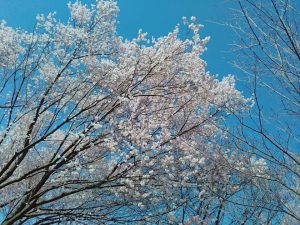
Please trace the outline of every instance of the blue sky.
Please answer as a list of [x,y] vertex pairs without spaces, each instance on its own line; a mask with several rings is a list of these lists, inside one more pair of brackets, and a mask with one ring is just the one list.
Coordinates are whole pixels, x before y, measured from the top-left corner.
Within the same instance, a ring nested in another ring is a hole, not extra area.
[[[230,45],[233,41],[233,34],[227,27],[215,24],[230,21],[232,14],[232,10],[235,6],[227,0],[117,0],[120,10],[118,29],[118,33],[125,38],[131,38],[136,37],[137,33],[140,28],[151,36],[157,37],[166,34],[173,29],[175,25],[181,21],[182,16],[196,16],[199,23],[206,25],[202,31],[202,37],[207,36],[211,36],[211,40],[208,45],[208,50],[203,57],[208,63],[208,70],[214,74],[226,75],[232,73],[239,77],[240,71],[234,69],[229,63],[233,54],[230,54]],[[57,18],[65,21],[68,16],[67,4],[70,0],[0,0],[0,19],[7,21],[8,25],[14,27],[20,27],[29,31],[32,28],[35,20],[35,16],[39,13],[47,14],[54,11],[57,11]],[[94,0],[82,0],[83,3],[91,4]]]

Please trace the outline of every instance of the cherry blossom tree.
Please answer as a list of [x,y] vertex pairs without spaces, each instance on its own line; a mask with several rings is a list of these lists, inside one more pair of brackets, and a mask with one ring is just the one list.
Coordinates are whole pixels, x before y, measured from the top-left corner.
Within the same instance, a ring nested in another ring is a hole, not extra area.
[[119,10],[115,1],[99,0],[93,5],[88,6],[78,2],[68,4],[70,17],[67,23],[58,22],[54,14],[37,16],[37,21],[32,32],[11,28],[1,21],[0,28],[0,183],[0,204],[2,224],[62,224],[66,223],[81,224],[168,223],[201,224],[210,223],[219,224],[233,212],[225,211],[234,204],[229,200],[250,184],[247,176],[239,175],[241,170],[260,175],[265,169],[264,162],[238,154],[227,139],[225,119],[233,113],[237,114],[250,107],[252,101],[243,97],[235,87],[234,76],[227,76],[220,80],[205,71],[206,63],[200,57],[209,38],[201,38],[198,31],[203,26],[196,24],[194,16],[189,20],[184,18],[182,27],[178,26],[166,36],[148,39],[145,32],[139,31],[136,39],[126,40],[116,35],[116,19]]

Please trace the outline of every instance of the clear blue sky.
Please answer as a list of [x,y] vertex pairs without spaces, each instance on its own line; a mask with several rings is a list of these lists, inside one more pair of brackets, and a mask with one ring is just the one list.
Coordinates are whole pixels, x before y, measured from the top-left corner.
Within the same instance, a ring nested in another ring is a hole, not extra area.
[[[230,45],[233,40],[232,32],[224,26],[218,25],[213,22],[223,22],[230,21],[232,14],[231,9],[236,7],[226,0],[117,0],[120,10],[118,29],[118,34],[126,38],[131,38],[136,37],[137,33],[140,28],[151,36],[157,37],[165,34],[172,30],[177,23],[181,22],[182,16],[196,16],[199,22],[205,25],[202,36],[211,36],[211,40],[208,45],[208,50],[203,57],[208,63],[208,70],[215,74],[226,75],[231,72],[238,77],[240,72],[231,67],[228,62],[232,54],[226,53],[231,49]],[[14,27],[20,27],[29,31],[33,26],[36,14],[40,13],[47,14],[54,11],[57,11],[57,18],[65,21],[68,16],[68,9],[66,5],[70,0],[0,0],[0,19],[7,21],[8,25]],[[82,0],[83,3],[93,3],[95,0]]]

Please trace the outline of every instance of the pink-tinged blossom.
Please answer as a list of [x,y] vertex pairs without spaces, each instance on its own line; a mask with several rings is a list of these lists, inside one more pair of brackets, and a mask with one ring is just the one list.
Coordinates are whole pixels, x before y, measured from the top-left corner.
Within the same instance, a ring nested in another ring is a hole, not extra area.
[[[150,221],[160,215],[176,222],[176,212],[182,204],[196,204],[182,196],[182,190],[187,190],[211,210],[210,202],[219,201],[212,193],[233,194],[237,189],[237,184],[230,182],[230,175],[237,170],[232,165],[240,156],[228,153],[224,144],[227,135],[222,124],[228,114],[240,112],[248,108],[249,101],[235,87],[234,76],[227,76],[220,80],[206,71],[206,62],[201,58],[208,38],[201,39],[198,32],[201,25],[193,23],[197,20],[193,16],[190,23],[183,17],[184,29],[193,29],[192,35],[182,41],[179,26],[165,36],[150,40],[140,30],[137,39],[125,41],[116,34],[116,17],[119,11],[115,1],[98,0],[95,5],[90,7],[77,1],[68,5],[71,15],[69,22],[65,24],[57,21],[54,14],[37,16],[37,25],[33,34],[10,28],[4,23],[0,23],[0,64],[2,89],[0,93],[1,103],[8,107],[0,108],[1,119],[0,138],[0,207],[7,209],[6,221],[13,223],[26,218],[43,219],[44,211],[51,210],[54,218],[62,216],[65,220],[73,216],[61,214],[72,208],[82,221],[89,219],[94,222],[113,221],[134,215],[138,218]],[[238,164],[240,170],[250,168],[251,172],[262,174],[265,164],[252,158],[250,165]],[[188,222],[201,221],[195,214]],[[111,208],[112,212],[105,210],[103,206]],[[198,213],[206,213],[201,208]],[[135,215],[137,209],[140,213]]]

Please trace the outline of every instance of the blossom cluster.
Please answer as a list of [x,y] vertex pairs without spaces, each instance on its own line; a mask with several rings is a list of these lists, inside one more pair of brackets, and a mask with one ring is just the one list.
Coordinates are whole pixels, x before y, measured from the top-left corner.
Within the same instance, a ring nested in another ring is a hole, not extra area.
[[[234,76],[228,76],[220,80],[205,70],[206,63],[201,57],[208,39],[198,36],[201,25],[195,24],[196,18],[192,17],[190,23],[184,18],[184,28],[194,31],[185,40],[180,38],[181,26],[177,27],[166,36],[150,40],[140,31],[136,39],[124,40],[116,34],[116,17],[119,10],[115,1],[99,0],[91,8],[77,1],[68,5],[71,16],[66,24],[57,21],[54,14],[38,16],[35,32],[29,33],[7,27],[3,22],[0,26],[0,64],[1,76],[0,105],[7,106],[0,108],[1,123],[0,134],[0,187],[1,193],[0,206],[14,205],[7,215],[7,220],[14,222],[23,218],[39,217],[51,209],[54,218],[71,209],[78,210],[83,220],[106,220],[122,218],[151,220],[155,215],[173,220],[171,212],[175,212],[185,205],[196,208],[199,202],[207,207],[198,208],[199,215],[191,215],[190,221],[200,221],[200,214],[207,214],[217,203],[214,193],[230,194],[238,190],[238,184],[231,181],[235,171],[230,164],[240,158],[225,151],[226,133],[221,125],[228,114],[246,109],[250,102],[235,87]],[[253,159],[251,163],[260,167],[254,172],[261,173],[264,164]]]

